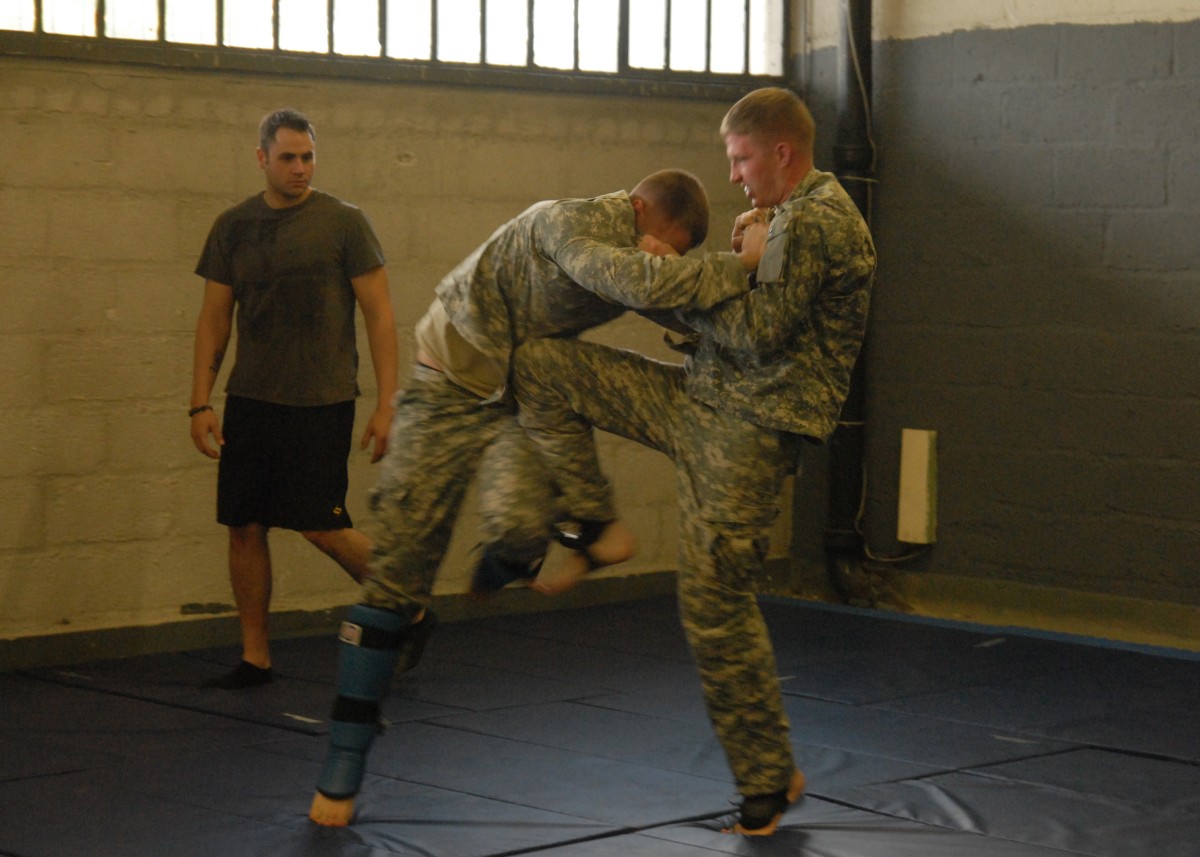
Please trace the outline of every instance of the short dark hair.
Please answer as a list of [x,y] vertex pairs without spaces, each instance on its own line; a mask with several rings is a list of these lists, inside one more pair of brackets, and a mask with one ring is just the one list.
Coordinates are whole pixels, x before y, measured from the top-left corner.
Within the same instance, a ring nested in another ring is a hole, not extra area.
[[815,123],[806,105],[796,94],[787,89],[776,87],[767,87],[755,90],[742,98],[731,107],[723,119],[720,128],[722,138],[732,134],[751,136],[770,143],[782,140],[790,142],[800,150],[812,153],[815,140]]
[[641,198],[688,233],[693,248],[703,243],[707,236],[709,221],[709,204],[707,194],[700,180],[694,174],[678,169],[664,169],[648,175],[631,191],[631,196]]
[[314,142],[316,138],[315,128],[308,118],[302,113],[292,108],[284,108],[269,113],[261,120],[259,128],[259,147],[264,151],[269,151],[271,144],[275,142],[277,133],[280,128],[285,128],[303,133],[307,133]]

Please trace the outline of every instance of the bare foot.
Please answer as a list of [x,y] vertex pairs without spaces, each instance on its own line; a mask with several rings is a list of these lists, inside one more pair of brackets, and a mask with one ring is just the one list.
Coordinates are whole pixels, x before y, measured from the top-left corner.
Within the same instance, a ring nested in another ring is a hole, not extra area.
[[548,596],[560,595],[573,589],[581,583],[587,573],[592,569],[592,565],[582,552],[572,550],[559,562],[553,565],[545,565],[529,587]]
[[609,523],[602,532],[599,538],[584,551],[572,550],[565,559],[552,567],[544,567],[530,587],[547,595],[560,595],[573,589],[583,581],[587,573],[595,568],[624,562],[633,557],[637,550],[636,536],[621,521],[616,520]]
[[310,820],[321,826],[334,827],[345,827],[349,825],[354,811],[354,798],[334,799],[317,792],[314,797],[309,814]]

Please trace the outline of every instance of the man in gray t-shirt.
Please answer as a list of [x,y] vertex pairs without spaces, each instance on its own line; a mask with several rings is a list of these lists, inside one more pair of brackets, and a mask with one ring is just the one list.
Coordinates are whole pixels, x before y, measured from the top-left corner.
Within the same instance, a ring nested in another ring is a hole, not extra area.
[[[192,440],[201,453],[218,460],[218,522],[228,527],[230,576],[242,629],[242,662],[231,672],[206,685],[234,690],[272,680],[268,630],[272,570],[267,533],[273,527],[297,530],[357,580],[366,577],[372,544],[352,523],[346,510],[347,468],[358,388],[355,307],[362,309],[377,387],[377,401],[361,441],[377,461],[385,454],[397,377],[397,341],[382,248],[362,211],[310,186],[315,164],[315,131],[307,118],[294,110],[279,110],[262,119],[257,157],[266,180],[265,190],[220,214],[212,228],[195,271],[206,283],[196,331],[190,415]],[[236,314],[237,356],[227,382],[224,422],[219,421],[209,401],[230,339]]]

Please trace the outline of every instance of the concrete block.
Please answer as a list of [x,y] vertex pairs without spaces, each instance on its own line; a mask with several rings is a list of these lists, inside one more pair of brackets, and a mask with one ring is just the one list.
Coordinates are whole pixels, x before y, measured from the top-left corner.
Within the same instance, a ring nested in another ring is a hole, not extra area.
[[[1109,508],[1116,512],[1133,515],[1139,519],[1194,524],[1197,488],[1200,483],[1200,465],[1194,462],[1171,461],[1148,459],[1138,457],[1112,462],[1107,469],[1108,480],[1103,495]],[[1200,571],[1200,554],[1191,558],[1196,571]]]
[[1194,148],[1200,139],[1200,112],[1194,108],[1200,100],[1200,78],[1173,78],[1168,80],[1142,82],[1117,89],[1113,96],[1114,127],[1116,138],[1125,145],[1138,148],[1159,147]]
[[121,333],[146,334],[165,334],[184,337],[190,347],[202,298],[203,282],[186,268],[176,264],[160,264],[156,263],[131,266],[107,271],[102,279],[113,281],[114,302],[105,312],[109,330]]
[[[947,61],[948,38],[918,38],[914,39],[882,39],[873,43],[872,70],[876,87],[885,89],[900,88],[912,91],[928,87],[938,89],[949,86],[955,82],[955,63]],[[814,80],[815,88],[830,92],[836,67],[836,48],[816,52],[813,58],[815,76],[825,69],[828,80]]]
[[949,167],[957,189],[964,197],[983,201],[990,210],[1012,207],[1030,207],[1052,203],[1053,197],[1053,163],[1040,146],[1012,144],[1008,145],[982,145],[970,148],[960,147]]
[[1164,271],[1193,271],[1200,267],[1200,244],[1194,237],[1200,234],[1200,212],[1188,211],[1153,210],[1143,211],[1114,212],[1111,216],[1105,248],[1105,262],[1114,268],[1125,270]]
[[91,75],[87,72],[67,72],[61,70],[40,80],[39,85],[39,101],[41,110],[50,113],[74,114],[79,106],[80,94],[89,92]]
[[0,91],[0,111],[28,111],[36,108],[39,100],[38,88],[21,72],[15,72],[7,77],[6,84]]
[[[43,547],[45,531],[44,487],[41,480],[33,476],[22,476],[15,478],[0,478],[0,508],[4,508],[4,515],[0,516],[0,550],[29,550]],[[6,598],[0,599],[0,604],[13,601],[13,590],[6,586],[4,590]]]
[[445,186],[457,195],[476,195],[491,200],[511,200],[523,206],[538,200],[585,194],[567,192],[565,150],[559,143],[491,141],[484,152],[474,141],[461,146],[456,142],[443,144],[440,156],[445,164],[453,164],[452,174],[445,177]]
[[178,246],[175,213],[177,204],[172,197],[152,197],[110,192],[83,195],[58,192],[50,195],[45,204],[49,211],[49,237],[47,243],[49,255],[75,259],[114,261],[168,261],[177,258]]
[[46,348],[41,339],[32,334],[0,335],[0,408],[28,408],[44,402],[46,398],[45,382],[46,374],[45,356]]
[[1200,330],[1200,277],[1194,272],[1176,282],[1171,282],[1161,285],[1161,292],[1159,325],[1162,329],[1194,334]]
[[179,471],[198,466],[206,461],[192,444],[189,432],[190,422],[186,415],[188,384],[185,376],[179,375],[178,393],[170,403],[148,404],[138,399],[118,413],[111,413],[99,429],[108,451],[108,472],[125,473],[140,471],[157,474]]
[[173,537],[184,537],[219,541],[220,553],[224,556],[227,543],[226,530],[216,522],[216,498],[217,462],[202,458],[191,444],[190,437],[179,443],[186,443],[195,463],[173,472],[175,493],[172,503],[175,514]]
[[98,412],[68,408],[58,404],[7,408],[0,410],[0,435],[10,439],[8,452],[0,461],[0,477],[25,477],[93,472],[104,464],[108,456],[104,415]]
[[147,551],[148,542],[131,542],[122,544],[92,545],[58,551],[51,557],[40,555],[28,558],[10,584],[9,593],[0,608],[0,623],[20,636],[52,628],[57,632],[75,631],[132,625],[138,616],[147,615],[149,624],[171,618],[154,607],[168,597],[177,605],[180,594],[186,594],[186,580],[150,560]]
[[1158,397],[1074,394],[1062,395],[1057,415],[1060,425],[1054,435],[1059,446],[1086,450],[1096,455],[1122,457],[1135,453],[1146,459],[1173,459],[1184,461],[1195,461],[1194,427],[1200,417],[1200,401],[1183,397],[1164,400]]
[[86,147],[65,141],[77,132],[78,125],[58,117],[46,117],[36,121],[0,123],[7,155],[0,163],[0,185],[7,187],[54,188],[64,187],[73,189],[105,186],[112,183],[111,163],[113,152],[109,139],[102,133],[91,134]]
[[1170,152],[1167,176],[1167,202],[1174,210],[1200,210],[1200,148],[1191,148],[1179,147]]
[[165,538],[173,529],[176,513],[172,501],[175,495],[177,477],[171,474],[150,478],[144,473],[53,478],[46,482],[46,544],[51,545],[65,545],[86,543],[108,543]]
[[1166,203],[1166,153],[1158,149],[1130,149],[1099,147],[1072,147],[1058,150],[1054,156],[1054,198],[1056,203],[1063,206],[1118,208],[1154,208]]
[[105,273],[86,263],[56,263],[50,259],[13,259],[10,264],[0,263],[0,282],[13,285],[5,292],[5,311],[0,316],[0,335],[7,333],[52,334],[89,330],[94,331],[103,327],[114,302],[116,285],[110,271]]
[[193,274],[208,235],[217,216],[225,210],[250,195],[255,190],[248,185],[244,194],[222,195],[199,195],[188,205],[179,207],[176,214],[177,234],[179,239],[178,252],[172,263],[178,266],[181,271],[192,274],[189,285],[195,288],[196,309],[199,310],[203,281]]
[[191,357],[190,343],[182,337],[160,336],[114,337],[98,341],[82,337],[58,340],[48,344],[45,364],[47,371],[46,394],[52,401],[121,401],[129,399],[172,398],[177,401],[184,400],[190,383]]
[[1034,26],[1015,29],[993,30],[963,30],[952,34],[952,61],[954,81],[960,86],[969,85],[1010,84],[1014,82],[1049,81],[1056,77],[1060,32],[1060,28],[1052,26]]
[[1174,74],[1179,77],[1194,78],[1200,77],[1200,20],[1179,24],[1174,27],[1174,45],[1173,49],[1174,67]]
[[0,185],[0,262],[8,264],[49,255],[50,217],[44,203],[44,193],[35,188],[16,188]]
[[1006,141],[1008,135],[1004,124],[1006,99],[1011,91],[998,87],[953,87],[939,85],[921,86],[919,81],[910,82],[911,88],[882,88],[874,98],[875,135],[879,146],[879,157],[900,164],[900,156],[895,147],[902,146],[905,153],[940,162],[944,159],[934,157],[934,153],[946,147],[958,148],[962,143],[984,143],[989,145]]
[[1117,26],[1064,26],[1059,28],[1059,77],[1089,81],[1108,80],[1124,84],[1138,80],[1164,78],[1171,74],[1174,27],[1166,24],[1139,23]]
[[[240,147],[229,146],[229,141],[221,137],[201,133],[195,129],[158,120],[153,122],[130,123],[115,131],[111,139],[112,157],[111,179],[126,192],[174,196],[194,188],[210,192],[215,189],[234,188],[243,162],[254,163],[254,135],[252,129],[247,129],[245,145]],[[257,188],[249,187],[246,196]]]
[[355,142],[352,150],[329,157],[324,149],[320,151],[319,174],[328,180],[331,167],[345,176],[346,188],[370,189],[371,193],[381,197],[418,198],[437,198],[441,191],[447,165],[442,160],[439,150],[443,139],[436,137],[422,137],[412,134],[374,135]]
[[1112,103],[1115,86],[1108,84],[1071,80],[1020,86],[1005,90],[1001,96],[1004,129],[1000,138],[1028,144],[1102,145],[1112,139]]

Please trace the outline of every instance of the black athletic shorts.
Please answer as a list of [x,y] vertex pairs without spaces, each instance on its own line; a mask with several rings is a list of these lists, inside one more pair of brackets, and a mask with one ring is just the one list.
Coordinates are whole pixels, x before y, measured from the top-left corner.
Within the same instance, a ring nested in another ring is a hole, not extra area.
[[230,395],[226,400],[223,427],[224,440],[218,466],[217,519],[220,524],[237,527],[253,523],[299,531],[343,529],[353,526],[345,502],[348,485],[347,462],[351,445],[355,408],[354,400],[325,406],[307,407],[284,406]]

